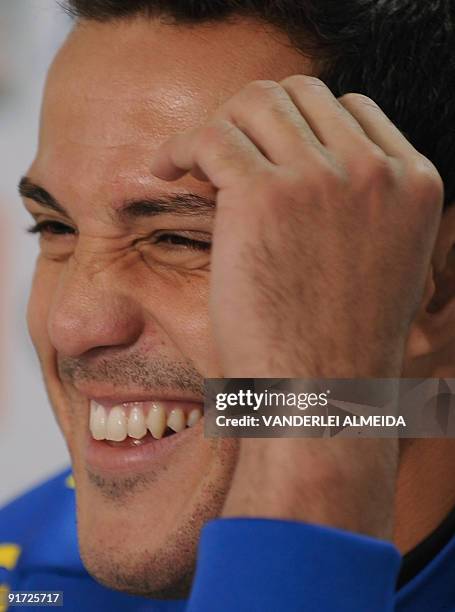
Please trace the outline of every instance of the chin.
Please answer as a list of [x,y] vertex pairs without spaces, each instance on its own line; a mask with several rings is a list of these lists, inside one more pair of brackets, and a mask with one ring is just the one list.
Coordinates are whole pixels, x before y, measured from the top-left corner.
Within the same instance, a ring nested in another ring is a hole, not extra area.
[[188,595],[192,582],[195,565],[197,540],[198,535],[189,529],[168,534],[168,546],[164,548],[147,544],[146,538],[142,537],[130,530],[130,540],[109,537],[107,530],[99,534],[94,541],[93,531],[80,528],[80,554],[85,567],[95,580],[109,588],[130,594],[156,599],[175,599],[184,598]]
[[158,599],[180,599],[188,595],[194,574],[200,532],[206,522],[220,515],[236,463],[238,445],[236,440],[206,440],[200,431],[196,445],[193,439],[173,450],[163,465],[151,465],[147,471],[130,473],[103,472],[87,466],[78,452],[73,458],[73,468],[76,485],[77,515],[80,554],[87,571],[100,583],[110,588],[131,594]]

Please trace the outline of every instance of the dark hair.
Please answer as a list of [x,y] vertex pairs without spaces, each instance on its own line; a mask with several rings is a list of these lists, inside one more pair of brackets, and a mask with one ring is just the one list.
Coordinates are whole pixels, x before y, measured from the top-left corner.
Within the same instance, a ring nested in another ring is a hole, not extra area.
[[150,17],[158,16],[180,23],[196,23],[225,20],[237,16],[254,17],[274,25],[287,33],[294,45],[304,53],[321,60],[320,76],[337,96],[350,92],[363,93],[377,102],[417,149],[435,164],[444,181],[446,205],[455,202],[455,0],[67,0],[66,8],[75,17],[92,20],[105,21],[139,15]]

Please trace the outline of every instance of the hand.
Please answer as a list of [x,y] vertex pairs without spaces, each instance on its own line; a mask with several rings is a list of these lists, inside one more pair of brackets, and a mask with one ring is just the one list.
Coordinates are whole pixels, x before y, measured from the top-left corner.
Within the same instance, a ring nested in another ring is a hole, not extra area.
[[442,210],[443,184],[435,168],[411,146],[372,100],[353,93],[337,100],[323,83],[313,77],[293,76],[279,84],[274,82],[253,82],[228,101],[206,125],[173,138],[163,145],[154,162],[152,172],[165,180],[175,180],[190,170],[196,177],[211,181],[217,190],[217,207],[212,258],[211,317],[225,377],[274,377],[399,376],[408,328],[420,304]]
[[[211,318],[224,377],[400,377],[408,329],[420,306],[430,271],[430,260],[442,212],[443,184],[433,165],[417,152],[371,99],[353,93],[337,100],[322,82],[312,77],[292,76],[279,83],[264,81],[251,83],[222,106],[206,125],[174,137],[162,146],[153,164],[152,173],[165,180],[174,180],[189,172],[201,180],[209,180],[217,190],[217,210],[212,257]],[[354,530],[381,535],[388,534],[396,470],[397,447],[393,441],[301,440],[242,440],[238,466],[225,510],[228,515],[239,514],[282,516],[335,524]],[[271,501],[278,489],[279,501]]]

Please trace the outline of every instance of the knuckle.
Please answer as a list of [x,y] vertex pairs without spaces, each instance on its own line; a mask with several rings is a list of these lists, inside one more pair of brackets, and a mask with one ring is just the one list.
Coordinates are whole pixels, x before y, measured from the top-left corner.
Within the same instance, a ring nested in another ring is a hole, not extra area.
[[281,86],[276,81],[270,80],[255,80],[246,85],[243,92],[247,97],[253,100],[267,98],[274,95],[281,90]]
[[281,83],[285,88],[309,87],[313,87],[326,89],[325,83],[317,77],[299,74],[290,76],[284,79]]
[[267,103],[260,105],[257,109],[257,117],[261,118],[266,126],[268,122],[273,122],[277,121],[280,122],[284,121],[289,120],[291,116],[288,108],[284,102],[283,104],[283,100],[275,99],[276,100],[271,100]]
[[285,209],[289,212],[296,212],[304,207],[307,200],[313,201],[332,201],[334,193],[338,194],[344,191],[349,182],[349,178],[344,168],[327,158],[321,156],[305,162],[305,164],[269,171],[258,179],[251,187],[262,206],[272,213],[275,211],[281,215]]
[[351,108],[355,108],[361,106],[367,106],[376,110],[380,110],[379,106],[373,100],[367,96],[363,94],[355,93],[348,93],[339,98],[339,102],[347,109]]
[[443,203],[444,195],[444,183],[439,173],[434,165],[426,158],[420,155],[414,162],[408,172],[407,180],[412,186],[412,191],[417,197],[423,201]]
[[362,156],[355,159],[351,165],[350,172],[361,185],[365,184],[379,186],[389,185],[396,180],[395,170],[392,162],[382,150],[378,147],[374,147],[368,152],[363,151]]
[[230,136],[234,128],[234,127],[229,121],[220,119],[219,120],[213,121],[209,123],[200,130],[198,141],[198,145],[202,147],[210,147],[223,141]]
[[287,103],[287,93],[279,83],[272,81],[254,81],[246,87],[238,98],[237,97],[232,106],[243,115],[247,111],[256,117],[261,117],[264,122],[276,119],[280,120],[289,115],[289,111]]

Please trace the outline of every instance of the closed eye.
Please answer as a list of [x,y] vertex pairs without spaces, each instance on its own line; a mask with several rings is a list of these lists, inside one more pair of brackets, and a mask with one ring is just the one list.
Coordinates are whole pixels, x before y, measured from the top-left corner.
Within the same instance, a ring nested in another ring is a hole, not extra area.
[[194,250],[203,251],[210,251],[211,247],[211,242],[198,240],[184,236],[179,234],[164,233],[155,238],[155,244],[161,244],[170,248],[175,247],[182,247]]
[[[178,234],[168,233],[163,233],[156,237],[155,244],[160,244],[165,247],[174,248],[184,248],[201,251],[210,251],[212,242],[199,240]],[[28,232],[32,234],[60,236],[58,235],[74,235],[78,232],[74,228],[58,221],[46,220],[35,224],[28,229]]]

